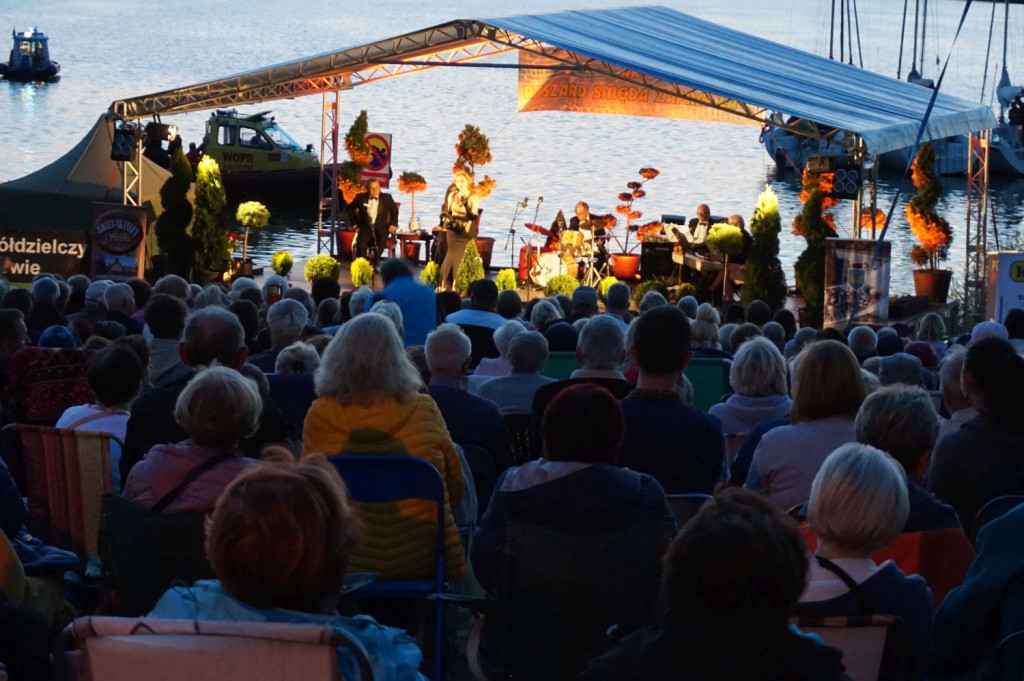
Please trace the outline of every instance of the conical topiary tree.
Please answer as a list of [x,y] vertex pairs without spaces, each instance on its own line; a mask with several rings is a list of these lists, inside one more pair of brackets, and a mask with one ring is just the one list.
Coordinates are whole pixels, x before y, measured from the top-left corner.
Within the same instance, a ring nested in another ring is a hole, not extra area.
[[491,194],[496,187],[496,181],[485,175],[482,180],[476,181],[476,168],[492,161],[488,137],[476,126],[468,124],[459,134],[456,146],[457,158],[453,168],[453,172],[461,170],[469,173],[474,179],[474,184],[472,190],[478,197],[485,198]]
[[193,177],[191,166],[185,154],[178,148],[174,154],[170,176],[159,190],[163,211],[157,220],[155,227],[158,248],[167,256],[167,273],[187,275],[192,264],[193,246],[188,230],[193,216],[193,207],[188,197]]
[[485,278],[482,260],[479,254],[474,240],[470,240],[467,244],[461,261],[457,270],[454,285],[456,291],[462,296],[466,296],[472,283]]
[[745,262],[744,281],[741,291],[742,302],[745,307],[755,300],[763,300],[774,310],[781,309],[785,303],[786,285],[784,272],[779,259],[779,236],[781,229],[781,221],[778,208],[778,198],[769,184],[759,196],[755,210],[750,222],[750,230],[753,240]]
[[266,226],[269,222],[270,216],[270,212],[262,203],[255,201],[248,201],[239,205],[236,211],[236,220],[245,228],[243,240],[243,262],[247,257],[247,248],[250,229],[260,229]]
[[230,261],[231,248],[228,243],[226,222],[223,212],[226,202],[226,196],[218,164],[213,158],[205,155],[198,165],[195,193],[195,207],[192,228],[192,239],[194,244],[195,266],[207,270],[217,272],[225,271]]
[[927,142],[920,146],[912,167],[912,179],[917,191],[904,210],[912,232],[919,242],[910,253],[911,259],[920,267],[935,271],[939,264],[948,258],[948,248],[953,238],[950,223],[937,213],[937,204],[944,187],[934,171],[935,151],[931,143]]

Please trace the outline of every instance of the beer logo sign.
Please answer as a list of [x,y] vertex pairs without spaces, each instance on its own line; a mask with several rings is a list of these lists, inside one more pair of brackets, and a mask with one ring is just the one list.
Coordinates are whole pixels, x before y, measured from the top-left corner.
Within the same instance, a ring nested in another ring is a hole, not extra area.
[[94,245],[109,253],[116,254],[125,254],[133,251],[138,247],[144,236],[144,230],[136,215],[120,209],[113,209],[101,213],[94,219],[92,236]]

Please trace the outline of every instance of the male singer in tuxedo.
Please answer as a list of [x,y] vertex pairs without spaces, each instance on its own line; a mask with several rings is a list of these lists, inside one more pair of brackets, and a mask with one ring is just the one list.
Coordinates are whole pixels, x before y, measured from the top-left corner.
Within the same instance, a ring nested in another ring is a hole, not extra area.
[[375,265],[388,242],[389,234],[397,232],[398,222],[398,207],[390,194],[382,193],[379,181],[374,180],[369,183],[367,192],[357,195],[352,205],[357,231],[354,252],[356,257],[366,257]]

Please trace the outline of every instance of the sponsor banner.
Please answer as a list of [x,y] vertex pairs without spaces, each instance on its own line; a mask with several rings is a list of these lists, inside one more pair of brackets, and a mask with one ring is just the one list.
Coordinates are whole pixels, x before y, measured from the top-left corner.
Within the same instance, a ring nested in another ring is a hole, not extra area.
[[1015,308],[1024,308],[1024,253],[1016,252],[988,252],[988,274],[986,319],[1003,323],[1008,312]]
[[86,250],[87,242],[85,233],[64,230],[30,231],[5,230],[4,234],[0,236],[0,275],[10,281],[17,283],[28,283],[39,273],[57,273],[67,277],[81,272]]
[[869,239],[840,239],[826,238],[824,326],[843,326],[850,323],[875,324],[885,325],[888,320],[889,289],[891,258],[891,243],[883,241],[879,258],[872,263],[876,241]]
[[144,273],[144,256],[147,215],[145,207],[95,202],[93,206],[90,267],[91,276],[121,281],[127,280],[133,277],[142,277]]
[[369,164],[360,175],[360,180],[364,182],[378,180],[383,188],[389,188],[389,181],[392,175],[391,165],[392,133],[371,133],[366,134],[366,140],[372,151],[372,157]]
[[760,126],[760,122],[713,108],[605,75],[591,72],[532,67],[561,63],[526,51],[519,51],[518,111],[558,111],[631,115],[745,124]]

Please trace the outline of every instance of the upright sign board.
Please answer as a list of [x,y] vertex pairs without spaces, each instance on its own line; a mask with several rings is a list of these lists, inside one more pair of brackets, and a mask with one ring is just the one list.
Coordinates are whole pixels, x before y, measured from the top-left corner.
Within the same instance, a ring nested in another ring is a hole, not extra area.
[[889,242],[883,242],[878,260],[872,260],[877,241],[867,239],[827,239],[825,247],[824,326],[844,326],[849,323],[884,324],[888,321],[888,307],[891,255]]
[[90,271],[93,278],[99,277],[119,281],[124,281],[134,277],[142,277],[144,273],[144,254],[147,217],[146,209],[141,207],[98,202],[93,204],[93,216],[91,232],[91,247]]
[[1016,308],[1024,308],[1024,252],[989,252],[986,318],[1002,323],[1010,310]]
[[368,133],[365,140],[371,148],[372,156],[370,163],[360,175],[360,180],[364,182],[378,180],[383,188],[389,188],[389,181],[391,177],[391,163],[392,135],[388,133]]

